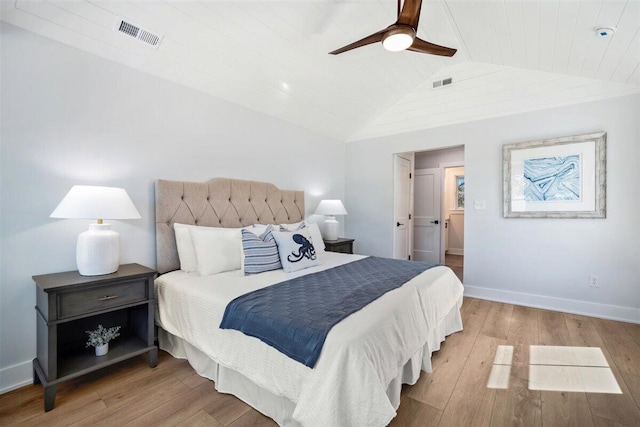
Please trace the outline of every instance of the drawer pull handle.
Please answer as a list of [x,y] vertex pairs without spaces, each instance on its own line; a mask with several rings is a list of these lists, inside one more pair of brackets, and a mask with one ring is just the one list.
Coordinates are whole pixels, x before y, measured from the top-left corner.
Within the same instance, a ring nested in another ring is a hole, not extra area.
[[106,295],[99,298],[99,301],[105,301],[113,299],[118,298],[118,295]]

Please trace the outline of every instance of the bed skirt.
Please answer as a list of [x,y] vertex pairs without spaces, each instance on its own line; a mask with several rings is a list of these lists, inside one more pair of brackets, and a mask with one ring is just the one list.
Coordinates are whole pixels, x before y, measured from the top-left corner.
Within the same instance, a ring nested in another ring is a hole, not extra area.
[[[233,370],[220,365],[211,359],[203,352],[179,337],[171,334],[159,327],[158,334],[159,348],[166,351],[176,358],[186,359],[199,375],[214,381],[216,390],[220,392],[234,395],[262,413],[276,421],[281,426],[300,426],[300,423],[293,419],[295,403],[287,398],[272,393],[259,386],[243,375]],[[397,376],[388,384],[386,393],[393,407],[397,409],[400,403],[402,384],[415,384],[419,378],[422,370],[432,372],[431,357],[432,353],[439,350],[441,342],[450,334],[462,330],[462,322],[460,311],[463,300],[462,295],[454,306],[429,333],[429,337],[424,346],[407,361],[404,365],[399,367]]]

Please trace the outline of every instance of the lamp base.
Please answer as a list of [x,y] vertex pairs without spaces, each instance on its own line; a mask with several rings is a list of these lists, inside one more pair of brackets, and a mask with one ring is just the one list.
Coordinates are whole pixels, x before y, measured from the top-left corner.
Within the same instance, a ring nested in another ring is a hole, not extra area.
[[328,216],[323,224],[323,238],[327,240],[337,240],[339,231],[339,224],[337,220],[336,220],[334,216]]
[[117,271],[119,266],[119,253],[120,245],[119,234],[111,229],[110,224],[90,224],[89,229],[78,236],[76,256],[78,270],[81,276],[93,276],[109,274]]

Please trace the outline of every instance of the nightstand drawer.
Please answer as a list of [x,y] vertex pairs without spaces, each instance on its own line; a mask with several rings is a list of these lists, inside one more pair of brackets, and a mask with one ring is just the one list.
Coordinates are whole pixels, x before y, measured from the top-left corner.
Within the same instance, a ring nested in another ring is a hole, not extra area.
[[58,294],[58,318],[60,319],[89,313],[120,306],[147,299],[147,282],[143,279],[133,281],[104,286],[82,291],[61,293]]
[[325,248],[326,251],[341,253],[349,254],[353,254],[353,245],[354,239],[346,238],[339,238],[336,240],[324,240]]
[[344,244],[336,245],[332,248],[332,252],[352,254],[352,244],[350,243],[346,243]]

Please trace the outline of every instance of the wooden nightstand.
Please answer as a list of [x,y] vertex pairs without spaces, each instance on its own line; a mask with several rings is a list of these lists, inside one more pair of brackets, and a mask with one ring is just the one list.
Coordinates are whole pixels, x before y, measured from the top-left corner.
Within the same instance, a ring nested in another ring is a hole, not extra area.
[[[34,276],[37,287],[37,358],[33,360],[34,383],[42,383],[44,390],[44,410],[48,411],[54,408],[57,384],[147,352],[150,367],[156,367],[158,350],[154,343],[154,297],[153,282],[157,271],[137,264],[120,265],[118,272],[99,276],[82,276],[76,271]],[[85,331],[96,329],[99,323],[107,327],[121,326],[120,335],[109,343],[109,353],[96,358],[93,347],[84,348],[88,337]]]
[[323,240],[325,245],[325,251],[337,252],[342,253],[353,254],[353,243],[355,239],[343,238],[339,238],[336,240]]

